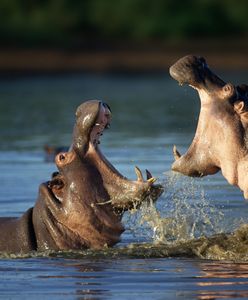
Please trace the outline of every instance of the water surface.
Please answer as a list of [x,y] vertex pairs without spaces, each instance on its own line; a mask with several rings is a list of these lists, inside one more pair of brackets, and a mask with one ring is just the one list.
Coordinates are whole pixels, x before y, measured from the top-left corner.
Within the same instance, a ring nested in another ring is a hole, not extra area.
[[[187,149],[194,135],[199,109],[198,95],[189,88],[180,86],[165,74],[149,76],[93,75],[80,74],[72,75],[26,77],[0,81],[0,133],[1,137],[0,152],[0,216],[19,216],[35,202],[40,182],[49,180],[51,174],[56,168],[52,162],[44,162],[44,144],[60,146],[70,146],[75,109],[81,102],[91,99],[102,99],[110,105],[113,112],[111,130],[107,131],[102,138],[101,146],[105,155],[123,174],[131,179],[135,178],[134,166],[139,166],[142,171],[149,169],[165,187],[165,191],[155,206],[144,206],[141,211],[126,214],[123,220],[127,231],[123,234],[121,243],[113,249],[98,253],[93,251],[60,253],[40,253],[14,259],[4,255],[0,261],[0,296],[4,299],[11,299],[35,297],[39,299],[126,299],[130,297],[134,299],[219,299],[244,298],[248,297],[248,287],[247,283],[248,271],[245,233],[232,237],[217,234],[232,232],[247,222],[248,205],[238,188],[229,186],[220,174],[200,179],[193,179],[174,174],[169,170],[173,159],[172,148],[175,143],[182,153]],[[247,74],[223,73],[225,79],[239,83],[246,81]],[[201,238],[200,243],[190,242],[195,238]],[[234,245],[242,240],[239,249]],[[215,233],[218,238],[213,240]]]

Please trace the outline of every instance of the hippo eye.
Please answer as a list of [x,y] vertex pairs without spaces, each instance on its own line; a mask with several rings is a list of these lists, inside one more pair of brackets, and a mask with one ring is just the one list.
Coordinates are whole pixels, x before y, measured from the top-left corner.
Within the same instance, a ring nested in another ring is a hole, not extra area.
[[231,86],[227,84],[227,85],[224,86],[224,91],[226,92],[230,92],[231,90]]
[[236,91],[234,86],[232,85],[234,84],[228,83],[221,89],[223,90],[223,94],[224,98],[228,98],[232,97],[236,95]]
[[64,187],[64,183],[62,179],[60,178],[55,178],[49,182],[48,186],[50,189],[54,189],[58,190],[63,188]]
[[60,161],[65,160],[65,155],[64,154],[60,154],[59,157],[59,159],[62,160]]
[[199,57],[198,62],[198,67],[202,69],[205,69],[207,66],[205,59],[203,57]]
[[205,65],[206,65],[206,61],[204,57],[200,57],[199,59],[202,64]]

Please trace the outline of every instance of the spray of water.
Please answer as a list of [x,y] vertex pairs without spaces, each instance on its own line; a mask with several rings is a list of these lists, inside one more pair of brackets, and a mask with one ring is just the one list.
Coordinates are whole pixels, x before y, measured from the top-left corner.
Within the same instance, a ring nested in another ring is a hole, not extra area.
[[155,243],[172,243],[185,241],[203,236],[208,236],[213,234],[222,232],[223,214],[217,207],[209,202],[199,180],[192,178],[185,177],[173,172],[169,172],[162,183],[164,187],[165,192],[155,206],[151,201],[144,203],[139,211],[135,211],[135,214],[129,214],[128,223],[134,236],[145,240],[151,240]]

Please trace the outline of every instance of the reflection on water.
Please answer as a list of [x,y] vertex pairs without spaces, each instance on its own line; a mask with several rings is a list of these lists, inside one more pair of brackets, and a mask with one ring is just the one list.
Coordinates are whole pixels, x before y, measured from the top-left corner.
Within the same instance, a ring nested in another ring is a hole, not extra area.
[[[139,211],[126,214],[124,220],[126,231],[123,235],[121,243],[114,248],[101,251],[46,253],[33,253],[23,258],[3,255],[0,264],[0,294],[5,299],[11,299],[35,297],[39,299],[49,298],[58,299],[64,298],[71,299],[148,299],[200,299],[243,298],[248,297],[247,275],[248,245],[247,228],[241,225],[248,222],[248,206],[238,188],[229,186],[220,174],[200,179],[192,179],[171,173],[170,166],[173,160],[172,148],[175,143],[183,154],[193,138],[199,110],[199,102],[196,94],[189,88],[178,88],[176,83],[165,74],[150,76],[152,77],[84,75],[49,77],[39,77],[0,81],[0,131],[2,143],[0,145],[0,216],[19,216],[27,209],[33,205],[37,195],[39,184],[47,180],[55,169],[54,163],[45,163],[43,148],[45,144],[53,146],[66,146],[70,145],[75,109],[84,100],[97,98],[102,99],[110,105],[113,112],[112,128],[102,137],[101,144],[104,153],[120,172],[129,178],[135,178],[134,166],[138,165],[143,172],[147,169],[165,186],[165,191],[155,205],[146,205]],[[223,78],[231,78],[236,83],[234,74],[228,74]],[[243,74],[239,81],[245,82],[248,74]]]
[[[66,260],[62,259],[52,260],[44,260],[38,269],[36,268],[37,260],[34,259],[13,261],[14,263],[2,261],[2,266],[0,270],[6,274],[1,280],[2,284],[0,288],[2,297],[13,299],[20,297],[20,291],[23,298],[34,297],[38,299],[79,299],[142,299],[194,299],[223,299],[246,298],[248,293],[247,276],[247,264],[242,263],[220,262],[205,262],[197,260],[181,259],[127,259],[123,260],[105,259]],[[16,272],[16,264],[18,264],[18,272]]]
[[[206,289],[199,292],[198,299],[219,299],[242,298],[247,298],[248,296],[247,284],[248,274],[248,263],[235,263],[229,262],[223,263],[215,262],[207,263],[201,262],[200,265],[202,275],[197,277],[202,280],[196,284],[201,287]],[[208,289],[213,287],[215,290],[209,291]],[[220,289],[216,291],[216,287]]]

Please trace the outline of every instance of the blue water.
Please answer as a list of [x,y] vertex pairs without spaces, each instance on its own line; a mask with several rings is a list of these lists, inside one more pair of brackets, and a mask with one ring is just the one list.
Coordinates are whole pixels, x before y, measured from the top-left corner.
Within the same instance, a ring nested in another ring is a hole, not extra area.
[[[203,235],[211,236],[216,233],[231,232],[244,223],[248,223],[248,204],[238,189],[228,185],[220,174],[200,179],[191,179],[171,173],[170,168],[173,159],[172,148],[175,143],[181,152],[186,151],[194,135],[199,109],[199,100],[195,92],[186,87],[179,87],[166,73],[151,76],[77,75],[40,76],[0,80],[0,216],[20,216],[23,212],[34,204],[40,183],[48,180],[51,174],[56,168],[52,162],[45,162],[43,148],[45,144],[60,146],[70,146],[75,109],[81,102],[91,99],[102,99],[109,104],[113,112],[111,130],[107,131],[102,138],[101,147],[105,155],[120,172],[131,179],[135,178],[134,166],[139,166],[142,171],[149,169],[165,187],[165,191],[158,201],[155,208],[143,207],[140,212],[126,214],[123,221],[126,228],[121,243],[117,245],[116,250],[145,242],[151,245],[159,241],[171,244],[176,240],[186,240]],[[85,253],[84,257],[60,253],[61,255],[12,259],[8,257],[0,260],[0,298],[5,299],[27,299],[33,297],[40,299],[173,299],[221,299],[248,298],[248,266],[246,262],[215,261],[185,257],[177,258],[161,257],[147,258],[145,250],[137,259],[130,251],[121,256],[108,253],[99,256]],[[245,82],[248,74],[238,75],[230,72],[223,74],[224,79],[238,83]]]

